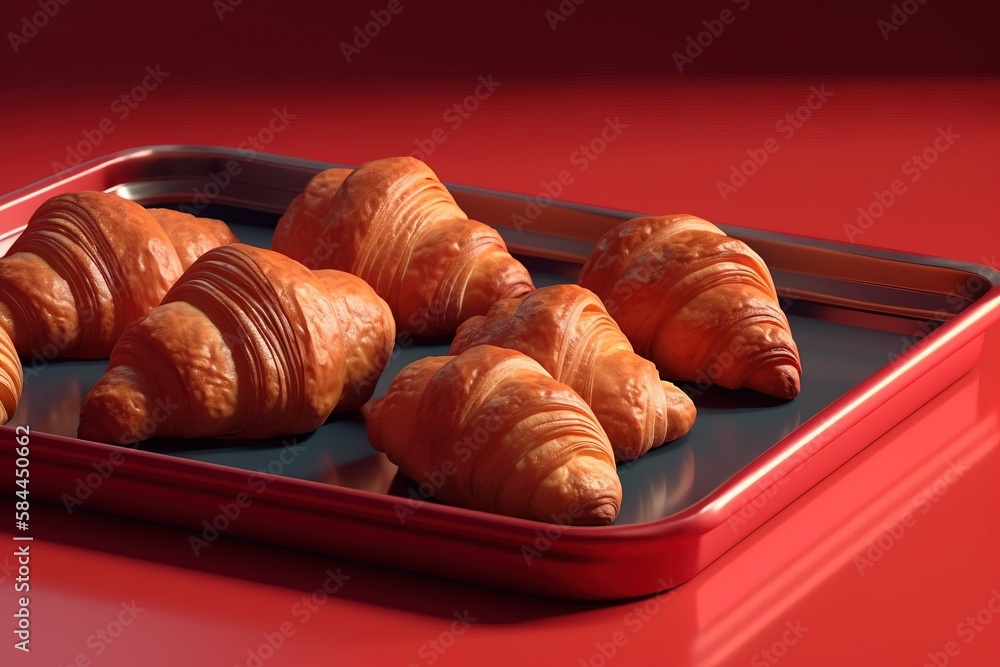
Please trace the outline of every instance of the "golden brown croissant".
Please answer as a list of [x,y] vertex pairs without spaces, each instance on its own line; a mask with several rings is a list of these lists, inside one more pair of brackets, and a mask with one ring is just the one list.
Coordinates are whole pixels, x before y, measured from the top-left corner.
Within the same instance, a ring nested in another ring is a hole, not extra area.
[[448,503],[508,515],[558,523],[607,524],[619,514],[622,493],[609,441],[589,407],[571,388],[553,379],[537,362],[517,351],[485,345],[472,348],[457,356],[425,357],[400,370],[384,397],[373,402],[367,416],[369,440],[407,475],[436,497]]
[[456,354],[477,345],[487,344],[519,350],[536,360],[557,380],[570,386],[589,404],[607,434],[618,460],[632,460],[644,454],[651,448],[684,435],[694,422],[696,409],[690,397],[669,382],[661,381],[653,363],[635,354],[630,344],[595,294],[577,285],[559,284],[538,289],[518,299],[504,299],[496,303],[486,315],[471,318],[460,326],[449,353]]
[[333,270],[313,271],[279,253],[242,244],[231,244],[205,252],[170,290],[160,305],[125,331],[113,350],[107,371],[83,401],[78,432],[81,438],[122,444],[155,436],[196,437],[261,437],[308,432],[320,426],[334,410],[350,409],[367,402],[390,355],[395,333],[390,311],[369,286],[355,276]]
[[19,357],[10,338],[4,329],[0,327],[0,424],[6,424],[16,411],[22,393],[23,381],[23,372]]
[[323,208],[301,205],[289,211],[280,225],[289,228],[281,233],[288,236],[301,217],[310,232],[303,234],[307,239],[318,226],[320,235],[307,241],[279,242],[272,247],[308,265],[347,271],[365,279],[389,305],[395,317],[398,330],[416,335],[436,335],[453,333],[458,325],[472,315],[483,314],[499,299],[523,294],[534,288],[527,270],[507,252],[506,245],[494,228],[467,218],[429,166],[410,156],[369,161],[343,179],[321,223],[317,225],[312,212]]
[[713,383],[731,389],[746,387],[780,398],[792,398],[799,393],[801,364],[786,316],[781,312],[774,283],[762,259],[743,242],[728,236],[712,223],[690,215],[633,218],[609,231],[600,240],[581,270],[578,283],[596,292],[639,354],[652,360],[665,376],[682,380]]
[[331,168],[318,173],[308,183],[304,191],[295,197],[275,227],[272,242],[272,249],[299,260],[309,268],[313,269],[320,268],[319,261],[325,254],[317,248],[317,239],[321,238],[326,220],[333,206],[334,198],[341,185],[352,170],[347,168]]
[[[183,266],[167,232],[147,210],[140,205],[111,194],[96,192],[80,192],[55,196],[41,205],[0,263],[0,328],[7,330],[20,356],[106,358],[126,325],[152,310],[183,271]],[[179,238],[197,239],[198,219],[193,219]],[[210,238],[219,238],[217,221],[208,221]]]

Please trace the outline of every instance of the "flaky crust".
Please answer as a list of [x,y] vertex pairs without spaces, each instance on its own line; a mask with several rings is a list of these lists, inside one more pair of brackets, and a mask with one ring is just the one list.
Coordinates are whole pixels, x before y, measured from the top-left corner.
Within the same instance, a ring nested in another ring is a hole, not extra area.
[[6,424],[16,411],[23,390],[23,370],[12,341],[4,329],[0,328],[0,424]]
[[555,379],[570,386],[590,405],[607,434],[618,460],[632,460],[644,454],[651,448],[684,435],[694,422],[696,410],[690,398],[671,383],[661,380],[653,363],[635,354],[629,342],[594,293],[577,285],[561,284],[537,289],[523,297],[499,300],[486,315],[471,318],[459,327],[449,353],[455,355],[477,345],[489,344],[518,350],[538,361]]
[[[505,243],[493,227],[468,219],[428,165],[410,156],[374,160],[363,165],[344,178],[322,223],[319,236],[310,242],[279,243],[291,256],[306,264],[346,271],[365,279],[389,305],[395,317],[398,330],[417,335],[437,335],[453,333],[461,321],[484,312],[500,298],[522,295],[534,288],[527,270],[507,252]],[[311,230],[314,214],[306,212],[305,196],[296,209],[287,213],[289,231],[300,217]]]
[[348,168],[330,168],[317,173],[308,183],[304,191],[295,197],[275,227],[272,240],[272,249],[300,261],[310,269],[320,268],[321,253],[317,253],[317,240],[321,235],[327,218],[334,204],[334,198],[341,185],[352,170]]
[[194,216],[190,214],[172,209],[148,208],[149,214],[160,224],[178,255],[183,270],[187,269],[195,260],[210,249],[240,241],[225,222],[216,219]]
[[638,353],[654,361],[661,373],[671,378],[734,388],[747,387],[781,398],[790,399],[799,393],[801,365],[785,314],[780,309],[774,283],[762,259],[743,242],[726,235],[712,223],[690,215],[640,217],[618,225],[602,237],[580,272],[578,283],[599,295]]
[[[78,192],[55,196],[41,205],[0,263],[0,327],[6,330],[20,356],[105,358],[127,325],[154,308],[183,271],[183,265],[167,232],[144,207],[115,195],[98,192]],[[197,234],[200,219],[192,219],[177,236],[203,247],[206,241]],[[209,246],[219,234],[218,227],[210,221]]]
[[308,432],[322,424],[333,410],[355,407],[369,398],[391,352],[395,332],[388,308],[361,279],[334,271],[310,271],[296,261],[274,252],[239,243],[211,250],[198,259],[163,299],[163,303],[127,330],[113,350],[108,370],[86,397],[81,410],[79,437],[111,443],[125,443],[156,436],[253,438]]
[[367,415],[369,440],[410,478],[432,489],[436,497],[451,504],[507,515],[560,523],[607,524],[617,516],[621,501],[621,488],[610,443],[589,407],[571,388],[553,379],[537,362],[517,351],[484,345],[471,348],[458,356],[426,357],[403,368],[394,380],[384,398],[374,401]]

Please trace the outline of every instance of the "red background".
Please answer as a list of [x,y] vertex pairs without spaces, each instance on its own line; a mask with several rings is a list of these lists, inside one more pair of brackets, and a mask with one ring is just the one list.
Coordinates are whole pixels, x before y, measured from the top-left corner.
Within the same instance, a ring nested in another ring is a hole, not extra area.
[[[575,175],[563,199],[651,213],[691,212],[719,222],[917,252],[998,266],[997,202],[1000,91],[999,8],[987,2],[894,3],[916,11],[885,40],[877,22],[891,19],[894,2],[701,2],[651,9],[640,3],[583,2],[553,31],[545,13],[560,3],[408,3],[348,64],[339,46],[388,2],[276,3],[244,0],[221,16],[211,0],[157,4],[72,1],[60,7],[16,52],[10,41],[41,8],[38,2],[11,0],[0,5],[0,191],[7,192],[41,179],[82,151],[97,155],[136,145],[177,143],[237,146],[266,127],[276,107],[295,117],[265,147],[270,152],[351,164],[435,145],[427,160],[444,180],[538,195],[565,168]],[[659,605],[652,602],[588,607],[535,600],[343,562],[352,579],[264,664],[505,664],[600,664],[600,651],[621,630],[629,641],[616,649],[613,664],[771,664],[763,654],[797,620],[810,629],[781,657],[781,664],[922,664],[956,640],[955,665],[983,665],[1000,653],[1000,616],[967,641],[956,627],[1000,586],[997,472],[998,335],[994,330],[981,365]],[[12,664],[67,664],[82,653],[96,665],[246,664],[247,652],[291,616],[294,603],[322,583],[327,559],[225,539],[195,560],[180,531],[55,509],[40,516],[33,572],[34,654],[13,654]],[[948,468],[948,455],[971,467],[870,569],[856,561]],[[100,656],[86,640],[132,599],[145,610]],[[728,7],[736,17],[679,73],[673,58]],[[779,148],[724,200],[717,185],[773,138]],[[628,127],[580,172],[573,153],[599,135],[608,117]],[[443,654],[421,652],[465,608],[480,619]],[[476,90],[478,76],[501,83],[457,128],[443,114]],[[790,137],[775,125],[823,85],[831,95]],[[148,66],[169,74],[123,119],[114,101],[142,84]],[[957,138],[916,181],[906,168],[947,127]],[[898,179],[904,188],[861,235],[848,230]],[[7,573],[0,572],[3,609],[14,595]],[[649,605],[639,632],[633,632],[637,604]]]

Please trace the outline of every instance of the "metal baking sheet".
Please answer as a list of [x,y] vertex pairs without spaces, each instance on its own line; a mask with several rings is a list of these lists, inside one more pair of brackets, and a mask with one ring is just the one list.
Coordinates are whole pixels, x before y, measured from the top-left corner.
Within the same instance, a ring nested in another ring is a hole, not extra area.
[[[803,360],[802,392],[788,403],[748,391],[731,391],[696,383],[679,383],[698,405],[698,419],[689,434],[619,468],[624,492],[620,517],[607,527],[558,526],[426,502],[418,488],[368,443],[359,413],[337,415],[311,434],[253,441],[153,439],[131,449],[77,440],[75,435],[81,401],[103,372],[107,362],[47,359],[42,354],[25,360],[25,392],[16,415],[0,432],[0,457],[13,460],[14,427],[31,426],[31,495],[64,505],[69,513],[81,508],[119,513],[189,527],[192,549],[209,548],[215,532],[563,598],[613,599],[645,595],[682,583],[923,403],[976,365],[984,331],[1000,318],[1000,275],[985,267],[721,225],[726,232],[743,239],[763,256],[771,269]],[[133,149],[87,163],[0,199],[0,250],[5,250],[38,204],[59,192],[90,189],[114,192],[148,206],[171,206],[228,221],[241,241],[267,247],[276,218],[316,171],[334,165],[212,147],[163,146]],[[604,230],[636,214],[561,203],[534,207],[526,197],[449,184],[460,206],[472,217],[496,226],[539,285],[573,281],[583,259]],[[398,345],[375,393],[380,397],[400,368],[421,356],[447,353],[448,340]],[[1,487],[12,494],[11,474]]]

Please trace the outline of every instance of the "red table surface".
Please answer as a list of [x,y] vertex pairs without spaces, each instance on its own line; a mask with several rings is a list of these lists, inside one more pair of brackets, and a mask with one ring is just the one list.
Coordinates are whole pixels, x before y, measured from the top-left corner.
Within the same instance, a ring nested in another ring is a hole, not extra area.
[[[668,10],[655,17],[591,2],[435,10],[408,3],[352,3],[324,13],[313,3],[281,10],[248,0],[173,4],[160,10],[125,2],[99,13],[86,3],[4,2],[0,16],[7,43],[0,47],[0,192],[22,188],[79,158],[144,144],[249,145],[275,153],[348,164],[419,151],[443,180],[540,196],[567,171],[560,199],[651,213],[690,212],[718,222],[920,253],[1000,267],[1000,227],[997,223],[1000,139],[996,9],[969,3],[901,3],[907,21],[890,29],[895,4],[851,2],[807,13],[792,6],[739,1]],[[662,597],[599,606],[543,600],[223,537],[196,557],[179,529],[32,503],[30,655],[14,649],[16,562],[12,518],[0,524],[0,624],[4,665],[627,665],[989,665],[1000,658],[1000,330],[991,330],[979,365],[691,580]],[[680,73],[673,58],[728,8],[734,17]],[[348,63],[341,46],[385,9],[400,9]],[[331,571],[341,584],[333,595],[321,591]],[[545,14],[563,7],[566,22]]]

